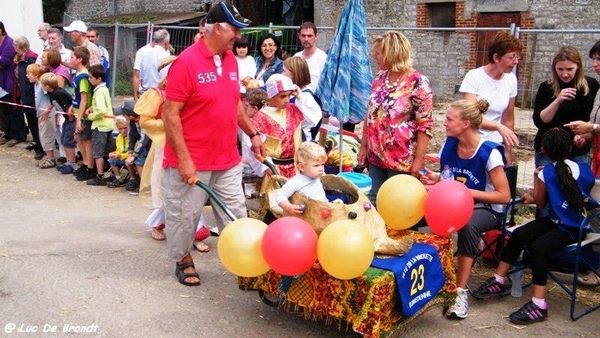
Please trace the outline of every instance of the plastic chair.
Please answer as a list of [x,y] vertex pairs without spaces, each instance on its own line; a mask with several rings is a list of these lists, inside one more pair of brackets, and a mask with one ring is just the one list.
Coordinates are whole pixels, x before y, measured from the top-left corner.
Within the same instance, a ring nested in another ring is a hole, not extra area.
[[516,206],[522,202],[521,198],[517,196],[517,187],[518,165],[512,165],[504,169],[507,177],[510,189],[511,199],[509,203],[506,206],[502,215],[502,219],[500,225],[494,229],[487,230],[499,230],[500,234],[494,239],[490,241],[485,238],[485,232],[480,234],[480,237],[483,243],[483,248],[479,251],[473,264],[487,252],[491,253],[495,261],[499,262],[500,253],[504,246],[505,237],[508,235],[507,228],[515,225]]
[[[600,207],[590,212],[587,217],[582,222],[579,228],[577,242],[576,242],[565,247],[560,251],[549,257],[549,260],[558,259],[567,255],[574,255],[575,259],[574,270],[572,282],[572,286],[568,286],[555,272],[549,270],[548,276],[566,292],[570,299],[570,317],[573,322],[588,314],[600,308],[600,302],[592,305],[577,313],[575,307],[578,300],[577,297],[579,271],[582,266],[596,274],[597,277],[600,278],[600,274],[595,266],[585,258],[582,251],[585,246],[592,245],[596,245],[600,244],[600,233],[593,233],[589,232],[590,222],[594,219],[600,217]],[[517,226],[506,230],[510,234],[522,225]],[[518,271],[514,269],[507,274],[510,275]],[[530,282],[522,287],[531,286]],[[523,266],[519,270],[529,267]]]
[[599,302],[588,307],[584,310],[576,313],[575,305],[577,301],[577,290],[579,282],[578,280],[580,265],[596,274],[597,278],[600,278],[597,268],[592,265],[582,254],[582,249],[588,245],[600,244],[600,233],[588,233],[590,222],[593,218],[600,217],[600,210],[596,209],[583,221],[579,228],[578,241],[568,246],[553,256],[553,258],[559,258],[566,255],[575,254],[575,261],[572,288],[565,284],[554,272],[550,271],[547,275],[553,280],[566,292],[570,299],[570,316],[571,320],[575,321],[584,316],[600,308],[600,302]]

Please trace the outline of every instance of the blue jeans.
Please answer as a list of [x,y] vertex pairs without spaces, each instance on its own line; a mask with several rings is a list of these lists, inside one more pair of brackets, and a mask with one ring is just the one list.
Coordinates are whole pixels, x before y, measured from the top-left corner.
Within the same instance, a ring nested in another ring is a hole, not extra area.
[[371,201],[372,205],[376,207],[376,200],[378,191],[383,183],[389,178],[396,175],[401,174],[408,174],[406,173],[402,173],[394,170],[386,169],[370,164],[369,165],[368,170],[370,178],[372,179],[372,184],[371,189],[369,193],[369,200]]

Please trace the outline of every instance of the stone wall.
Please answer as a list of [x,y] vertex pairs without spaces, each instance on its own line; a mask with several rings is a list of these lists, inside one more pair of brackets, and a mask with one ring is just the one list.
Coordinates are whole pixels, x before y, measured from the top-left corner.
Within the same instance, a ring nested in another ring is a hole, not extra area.
[[198,7],[200,1],[196,0],[161,0],[157,1],[143,0],[97,0],[93,1],[87,0],[71,0],[66,12],[69,16],[83,20],[88,20],[93,18],[104,17],[118,14],[141,13],[182,13],[189,12]]
[[[369,41],[391,27],[398,27],[411,41],[414,54],[414,67],[431,79],[436,100],[451,100],[459,97],[457,90],[466,72],[476,66],[476,52],[477,34],[473,32],[416,31],[402,28],[429,27],[429,5],[442,2],[455,3],[455,19],[457,27],[477,27],[478,13],[494,13],[517,12],[521,15],[520,29],[532,29],[557,30],[552,32],[521,34],[520,38],[525,48],[518,68],[519,84],[519,101],[531,102],[540,83],[549,77],[550,64],[556,50],[563,45],[570,44],[579,48],[585,61],[587,74],[593,74],[587,52],[600,35],[596,33],[565,33],[558,30],[571,29],[598,29],[598,19],[600,15],[600,0],[463,0],[459,1],[437,0],[364,0],[367,19]],[[88,21],[92,18],[113,15],[113,4],[117,13],[172,12],[187,12],[199,6],[202,0],[177,0],[161,1],[139,0],[96,0],[93,5],[87,0],[71,0],[67,13],[72,17]],[[336,25],[345,0],[314,0],[315,22],[318,27],[332,27]],[[333,29],[322,28],[319,32],[318,46],[327,50],[333,36]]]
[[[517,12],[521,13],[521,29],[552,29],[556,30],[575,29],[582,30],[599,28],[597,19],[600,15],[600,0],[473,0],[455,1],[433,0],[364,0],[367,17],[367,23],[370,39],[383,32],[372,27],[429,27],[428,18],[428,3],[454,2],[456,6],[456,27],[477,27],[477,13],[484,12],[488,13]],[[458,98],[457,90],[466,72],[475,67],[476,33],[444,32],[402,30],[411,42],[414,54],[414,67],[431,79],[436,100],[445,100]],[[540,83],[549,77],[550,65],[555,52],[560,46],[569,44],[579,48],[586,65],[586,73],[594,75],[587,53],[592,45],[600,37],[597,33],[567,33],[556,31],[553,32],[521,34],[520,38],[525,47],[518,70],[520,98],[526,104],[532,100]],[[337,0],[322,0],[315,3],[315,21],[318,26],[334,26],[345,1]]]

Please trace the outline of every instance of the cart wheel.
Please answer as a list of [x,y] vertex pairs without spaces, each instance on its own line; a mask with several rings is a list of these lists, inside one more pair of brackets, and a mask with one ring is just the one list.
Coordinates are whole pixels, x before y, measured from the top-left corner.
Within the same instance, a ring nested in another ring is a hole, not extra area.
[[278,297],[275,296],[270,294],[265,293],[263,290],[258,290],[258,293],[261,300],[267,305],[273,307],[278,307],[279,303],[279,301]]

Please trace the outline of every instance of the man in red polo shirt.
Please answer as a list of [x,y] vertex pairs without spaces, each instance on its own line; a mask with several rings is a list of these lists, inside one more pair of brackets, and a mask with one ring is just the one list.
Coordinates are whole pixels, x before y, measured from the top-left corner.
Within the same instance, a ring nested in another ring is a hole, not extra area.
[[[164,175],[162,183],[164,204],[166,216],[166,234],[169,259],[176,262],[176,275],[180,283],[189,286],[200,285],[200,280],[195,268],[191,254],[196,228],[203,207],[208,197],[206,192],[193,185],[197,179],[207,184],[223,201],[237,218],[247,217],[244,195],[242,189],[242,164],[237,148],[237,125],[252,138],[252,149],[258,156],[265,154],[259,133],[245,113],[239,97],[239,84],[237,62],[231,50],[235,40],[241,37],[240,29],[248,26],[251,21],[241,16],[233,6],[220,2],[210,9],[206,17],[206,35],[181,53],[169,70],[163,116],[167,140],[164,151]],[[223,229],[226,217],[222,211],[214,208],[219,231]]]

